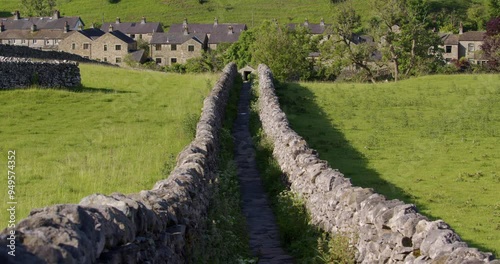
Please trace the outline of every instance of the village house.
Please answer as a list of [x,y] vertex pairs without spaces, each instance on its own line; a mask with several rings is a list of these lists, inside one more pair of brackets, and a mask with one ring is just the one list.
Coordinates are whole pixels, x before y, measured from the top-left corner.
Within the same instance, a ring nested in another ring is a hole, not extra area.
[[106,31],[111,24],[115,30],[118,30],[125,34],[131,38],[137,41],[141,39],[150,44],[150,42],[154,33],[160,32],[164,32],[161,23],[157,22],[147,22],[145,17],[142,17],[141,22],[122,22],[118,17],[114,23],[104,23],[101,28],[101,30]]
[[107,32],[93,41],[92,50],[92,55],[91,59],[100,61],[107,62],[114,64],[121,65],[128,54],[137,51],[137,42],[120,31],[114,29],[113,25],[109,25],[108,32]]
[[458,60],[464,58],[468,60],[470,64],[483,64],[487,62],[487,60],[483,58],[483,55],[481,50],[481,46],[484,42],[485,32],[483,31],[475,31],[463,32],[463,27],[464,26],[460,25],[459,34],[455,34],[447,33],[440,35],[444,45],[440,47],[443,49],[443,56],[446,61],[449,62],[452,60]]
[[90,59],[94,58],[93,49],[93,42],[97,39],[106,33],[99,29],[93,28],[80,30],[72,31],[62,40],[60,41],[59,46],[59,50],[70,53],[76,54],[85,58],[89,58]]
[[13,17],[0,19],[0,44],[18,45],[45,50],[57,50],[59,42],[65,38],[71,30],[76,30],[83,27],[84,25],[83,21],[78,17],[61,17],[59,11],[55,10],[53,17],[32,17],[24,18],[20,17],[19,11],[15,11]]
[[179,34],[184,32],[185,28],[188,28],[190,33],[197,34],[206,34],[208,39],[208,44],[207,48],[211,50],[215,50],[220,44],[224,43],[231,44],[237,41],[242,32],[247,29],[246,24],[230,23],[219,23],[216,17],[213,24],[188,24],[187,18],[186,20],[185,18],[182,24],[173,24],[170,26],[169,33]]
[[319,36],[324,35],[325,39],[328,39],[331,34],[331,29],[330,31],[331,24],[325,24],[324,20],[322,17],[319,24],[313,23],[309,23],[308,19],[306,19],[304,23],[300,24],[288,24],[287,26],[292,30],[293,30],[298,27],[303,27],[307,29],[310,35],[315,36]]
[[177,63],[185,63],[189,59],[202,56],[202,52],[206,50],[208,38],[206,34],[202,33],[195,33],[190,31],[188,27],[185,27],[183,33],[156,33],[152,36],[150,51],[151,57],[158,65],[167,66]]

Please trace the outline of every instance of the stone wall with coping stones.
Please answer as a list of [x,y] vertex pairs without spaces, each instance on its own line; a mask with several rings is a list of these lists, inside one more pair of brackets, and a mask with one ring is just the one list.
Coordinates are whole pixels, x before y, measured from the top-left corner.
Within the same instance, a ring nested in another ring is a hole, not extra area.
[[81,86],[81,78],[78,63],[63,61],[34,61],[30,59],[5,57],[0,56],[0,89],[10,89],[22,87],[29,87],[33,85],[50,88],[68,87],[68,88]]
[[230,90],[237,73],[235,64],[228,64],[211,93],[205,100],[197,127],[195,139],[179,154],[176,166],[168,178],[157,182],[151,190],[145,190],[135,194],[125,195],[117,193],[110,195],[94,194],[82,199],[79,204],[63,204],[32,210],[30,216],[20,222],[16,228],[16,257],[7,256],[7,239],[9,230],[5,229],[0,236],[0,263],[7,263],[186,263],[188,243],[206,216],[212,182],[216,175],[216,162],[219,146],[218,133],[222,125]]
[[419,213],[414,204],[406,204],[398,200],[388,200],[371,189],[356,187],[340,172],[329,167],[326,161],[320,160],[315,150],[309,148],[306,141],[290,128],[286,115],[281,109],[274,89],[272,73],[266,65],[260,65],[258,69],[259,79],[259,113],[264,132],[274,144],[273,154],[290,183],[290,188],[302,197],[311,216],[313,224],[330,233],[349,235],[357,250],[356,261],[360,263],[493,263],[500,264],[500,260],[494,260],[491,253],[484,253],[469,247],[443,220],[431,221]]
[[8,57],[27,58],[37,59],[44,60],[63,60],[80,62],[89,63],[96,63],[106,65],[110,65],[110,64],[84,58],[78,55],[60,51],[44,51],[24,46],[6,45],[0,43],[0,56]]

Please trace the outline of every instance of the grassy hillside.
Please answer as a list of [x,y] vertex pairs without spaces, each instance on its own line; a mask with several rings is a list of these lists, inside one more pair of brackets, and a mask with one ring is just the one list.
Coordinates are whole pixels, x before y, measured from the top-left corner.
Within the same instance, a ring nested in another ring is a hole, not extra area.
[[[96,192],[108,194],[115,192],[130,193],[151,188],[155,182],[167,176],[174,165],[175,158],[182,148],[192,140],[197,119],[200,113],[203,98],[207,95],[216,79],[216,75],[180,75],[138,71],[109,67],[80,64],[82,81],[86,88],[81,92],[36,89],[0,91],[0,159],[4,165],[1,171],[6,172],[7,150],[16,150],[16,175],[17,219],[25,218],[32,208],[45,206],[57,203],[77,203],[83,197]],[[7,204],[7,184],[6,180],[1,196],[0,211],[5,212]],[[7,215],[2,213],[0,224],[2,230],[6,225]]]
[[368,84],[344,84],[310,83],[291,84],[279,91],[283,107],[296,131],[307,139],[311,146],[318,150],[322,159],[326,159],[333,168],[338,168],[357,185],[372,188],[390,198],[397,198],[417,205],[422,213],[433,219],[442,218],[447,222],[469,243],[484,250],[500,252],[500,133],[500,75],[459,75],[455,76],[430,76],[394,83],[372,85]]
[[[212,23],[215,17],[219,18],[219,23],[230,22],[246,23],[249,27],[253,24],[258,25],[262,20],[275,18],[283,22],[303,22],[307,17],[311,23],[318,23],[323,16],[327,23],[331,13],[329,0],[282,0],[274,1],[252,0],[209,0],[202,4],[195,0],[122,0],[116,4],[111,4],[106,0],[60,0],[57,8],[61,10],[62,14],[68,16],[81,16],[87,25],[104,21],[114,21],[116,17],[120,17],[123,21],[139,21],[142,16],[146,16],[149,21],[160,21],[166,26],[175,23],[181,23],[185,17],[191,22],[197,22]],[[0,16],[10,16],[9,12],[20,8],[19,1],[11,0],[0,0]],[[369,10],[368,6],[360,4],[360,9]],[[355,0],[359,3],[363,3],[363,0]]]

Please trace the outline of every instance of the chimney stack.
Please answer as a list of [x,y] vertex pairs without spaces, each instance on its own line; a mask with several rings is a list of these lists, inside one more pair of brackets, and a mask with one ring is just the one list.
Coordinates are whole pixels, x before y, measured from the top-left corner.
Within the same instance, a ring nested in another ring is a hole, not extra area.
[[230,25],[229,27],[228,25],[228,34],[231,35],[234,33],[233,28],[234,27]]
[[186,24],[183,28],[183,31],[184,35],[188,35],[189,33],[189,31],[187,26]]
[[325,25],[323,17],[322,19],[321,17],[320,26],[324,27]]
[[146,19],[143,15],[141,22],[141,24],[145,24],[146,23]]
[[463,34],[463,24],[464,23],[460,22],[459,27],[459,33],[460,35]]
[[2,20],[1,22],[0,20],[0,32],[6,31],[5,30],[4,25]]
[[188,23],[187,18],[184,18],[183,25],[184,27],[187,26]]
[[218,26],[218,21],[217,16],[214,20],[214,27]]
[[31,32],[33,32],[37,31],[37,26],[34,24],[32,24],[31,27]]
[[119,17],[117,17],[115,22],[116,24],[120,24],[121,22]]
[[114,30],[113,26],[114,25],[110,24],[108,30],[108,32],[113,32]]
[[69,25],[67,21],[65,21],[64,29],[64,33],[70,32],[69,31]]
[[92,29],[96,28],[95,27],[95,23],[92,23],[91,26]]
[[20,13],[17,9],[14,13],[14,15],[13,19],[15,20],[19,20],[20,18]]
[[55,10],[53,15],[53,19],[55,20],[61,18],[60,15],[60,14],[59,10]]

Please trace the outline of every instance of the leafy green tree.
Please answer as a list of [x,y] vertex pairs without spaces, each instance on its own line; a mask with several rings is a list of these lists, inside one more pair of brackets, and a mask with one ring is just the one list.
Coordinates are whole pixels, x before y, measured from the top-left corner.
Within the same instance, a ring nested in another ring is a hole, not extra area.
[[254,30],[250,29],[242,32],[237,42],[233,43],[226,51],[224,55],[226,64],[230,62],[235,62],[239,68],[241,68],[251,63],[252,59],[252,54],[251,47],[255,40],[254,34]]
[[491,18],[500,17],[500,0],[489,0],[490,16]]
[[374,67],[372,58],[377,50],[375,43],[371,42],[366,42],[360,41],[356,32],[361,26],[361,18],[356,13],[355,9],[348,3],[346,4],[338,4],[334,10],[334,15],[332,27],[332,32],[334,37],[321,43],[320,47],[321,53],[322,64],[331,66],[333,71],[338,75],[343,69],[354,66],[363,70],[371,81],[375,83]]
[[467,9],[467,18],[469,22],[472,26],[472,28],[479,30],[483,30],[486,22],[489,18],[487,10],[487,7],[483,4],[476,3],[472,5]]
[[484,55],[488,60],[488,64],[489,68],[493,70],[500,71],[500,17],[496,17],[498,18],[493,18],[487,23],[486,28],[486,36],[483,44],[481,47]]
[[27,14],[29,16],[51,16],[53,13],[54,9],[56,5],[56,1],[54,0],[21,0],[21,5],[23,9],[23,13]]
[[310,38],[306,29],[302,27],[298,27],[292,30],[285,25],[281,25],[277,23],[269,21],[264,21],[260,27],[255,30],[254,34],[255,40],[251,45],[252,59],[253,65],[263,63],[269,66],[276,78],[281,81],[291,80],[306,79],[310,77],[312,68],[308,56],[311,51],[311,45]]

